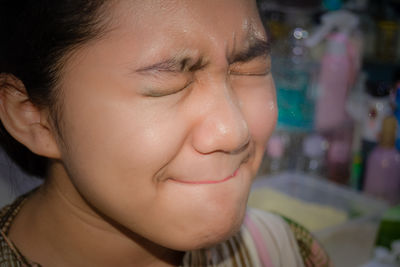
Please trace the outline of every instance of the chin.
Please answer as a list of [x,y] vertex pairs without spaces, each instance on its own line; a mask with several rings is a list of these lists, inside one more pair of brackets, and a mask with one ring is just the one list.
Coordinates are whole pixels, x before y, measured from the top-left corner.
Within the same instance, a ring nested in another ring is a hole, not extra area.
[[153,226],[152,229],[163,229],[158,235],[154,235],[154,231],[151,232],[152,236],[147,236],[153,241],[163,246],[174,250],[187,251],[209,247],[227,240],[239,230],[241,226],[246,212],[247,200],[250,189],[252,179],[248,170],[242,170],[237,177],[223,183],[207,185],[190,185],[171,182],[167,182],[162,189],[162,203],[157,210],[159,212],[153,216],[160,219],[150,222]]
[[208,248],[221,243],[225,241],[238,232],[240,228],[241,223],[234,226],[227,227],[223,229],[220,228],[210,227],[207,232],[203,232],[200,236],[198,233],[195,233],[193,238],[188,238],[186,242],[183,240],[178,244],[177,244],[171,248],[178,251],[190,251]]
[[199,245],[198,248],[207,248],[222,242],[228,239],[232,236],[238,232],[242,224],[244,216],[244,211],[243,214],[238,215],[235,219],[236,220],[228,221],[225,225],[221,225],[217,228],[216,225],[210,225],[208,232],[208,234],[205,234],[201,240],[203,240],[202,244]]
[[242,224],[245,215],[246,207],[245,203],[238,207],[232,207],[230,208],[226,207],[222,210],[216,209],[212,211],[208,212],[208,216],[204,216],[201,220],[192,221],[192,227],[182,230],[182,233],[186,233],[185,238],[181,233],[181,237],[179,243],[175,249],[185,251],[195,250],[210,247],[226,240],[238,232]]

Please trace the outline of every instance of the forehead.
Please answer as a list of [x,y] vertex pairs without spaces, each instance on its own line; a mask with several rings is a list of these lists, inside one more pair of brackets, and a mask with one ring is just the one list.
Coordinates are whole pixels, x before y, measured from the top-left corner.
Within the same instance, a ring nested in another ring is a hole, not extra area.
[[147,0],[143,1],[120,0],[110,7],[108,14],[111,14],[111,26],[108,35],[108,45],[115,45],[111,50],[116,53],[115,46],[121,51],[130,51],[125,56],[127,64],[143,65],[172,57],[176,54],[183,54],[187,53],[189,57],[195,57],[206,54],[211,57],[218,55],[221,59],[223,53],[228,54],[246,44],[251,38],[266,39],[264,29],[258,14],[256,3],[252,0]]
[[120,0],[115,2],[111,9],[111,11],[120,18],[123,17],[133,22],[135,21],[139,24],[142,22],[148,22],[148,19],[155,21],[161,20],[167,23],[175,22],[179,22],[183,19],[191,18],[193,20],[201,20],[206,17],[210,22],[219,24],[221,20],[225,21],[231,19],[239,22],[244,14],[251,16],[256,15],[257,12],[255,0],[144,0],[138,0],[134,1],[130,0]]
[[207,61],[215,63],[214,66],[223,67],[229,56],[251,45],[252,39],[266,40],[265,32],[258,13],[255,1],[251,0],[125,0],[118,0],[108,7],[105,20],[109,29],[100,40],[90,43],[77,51],[66,66],[64,74],[79,74],[81,69],[102,69],[107,68],[108,73],[130,74],[132,70],[151,65],[177,56],[195,59],[202,58]]
[[253,35],[261,36],[265,35],[258,14],[255,1],[251,0],[155,0],[137,1],[119,0],[110,11],[112,15],[114,34],[133,35],[143,43],[148,39],[163,39],[163,43],[170,40],[179,39],[183,42],[189,42],[195,38],[197,43],[200,39],[216,40],[229,37],[234,38],[239,38],[251,31]]

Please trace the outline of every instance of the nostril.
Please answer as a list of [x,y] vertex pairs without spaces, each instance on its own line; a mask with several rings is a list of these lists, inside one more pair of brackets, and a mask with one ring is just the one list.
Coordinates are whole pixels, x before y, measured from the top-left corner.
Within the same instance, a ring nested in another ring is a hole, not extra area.
[[250,143],[250,135],[248,135],[247,139],[244,140],[246,140],[242,145],[238,146],[238,148],[229,152],[231,154],[238,154],[242,152],[248,148]]
[[247,121],[245,115],[242,111],[240,105],[232,95],[227,93],[224,91],[213,91],[212,98],[208,98],[209,102],[208,101],[207,109],[203,112],[197,115],[195,127],[192,130],[192,135],[194,148],[201,153],[206,154],[218,151],[233,154],[240,152],[247,147],[250,140],[250,133]]
[[192,143],[195,149],[199,152],[203,154],[207,154],[218,151],[227,153],[232,154],[236,154],[240,153],[248,148],[251,139],[247,124],[237,123],[236,121],[236,126],[232,125],[229,128],[225,125],[217,125],[218,123],[214,120],[207,120],[209,121],[204,121],[197,126],[193,133],[192,139]]

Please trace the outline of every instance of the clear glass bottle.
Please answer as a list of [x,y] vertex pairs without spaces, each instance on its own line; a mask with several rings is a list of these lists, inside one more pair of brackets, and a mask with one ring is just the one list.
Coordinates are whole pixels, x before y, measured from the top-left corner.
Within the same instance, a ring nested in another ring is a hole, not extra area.
[[278,127],[292,130],[309,131],[313,129],[314,111],[314,97],[313,90],[316,69],[316,64],[312,59],[309,48],[305,45],[305,41],[309,36],[309,29],[311,26],[311,13],[300,8],[292,8],[285,11],[285,21],[288,31],[286,37],[273,43],[272,60],[272,71],[276,85],[279,114],[278,119]]

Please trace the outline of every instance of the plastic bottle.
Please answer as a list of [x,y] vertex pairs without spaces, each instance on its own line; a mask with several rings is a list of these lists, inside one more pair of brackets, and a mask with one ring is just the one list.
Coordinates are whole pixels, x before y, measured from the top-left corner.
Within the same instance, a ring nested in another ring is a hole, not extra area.
[[392,110],[390,102],[389,92],[391,88],[386,85],[368,81],[366,89],[364,94],[359,96],[360,101],[362,108],[359,115],[358,114],[361,130],[361,173],[359,187],[362,191],[366,173],[366,168],[368,159],[374,148],[378,145],[380,132],[382,129],[382,125],[384,118],[392,114]]
[[351,167],[352,155],[353,128],[353,126],[350,122],[342,125],[342,127],[331,132],[328,138],[329,146],[327,153],[327,177],[328,179],[337,183],[342,184],[349,185]]
[[278,118],[278,127],[282,129],[293,131],[302,131],[304,132],[312,130],[314,125],[314,98],[312,93],[315,77],[316,68],[311,56],[309,49],[305,44],[305,40],[309,37],[309,28],[311,24],[312,14],[300,8],[291,8],[290,11],[285,9],[285,23],[288,30],[287,34],[284,38],[273,44],[273,52],[272,69],[277,91],[277,96],[279,113]]
[[364,119],[365,111],[366,95],[365,91],[366,87],[367,75],[365,72],[361,72],[358,78],[356,85],[353,89],[349,96],[346,107],[347,113],[350,115],[354,122],[353,138],[352,143],[352,160],[351,167],[349,184],[351,188],[357,191],[360,191],[362,187],[363,159],[361,151],[361,137],[362,123]]
[[362,118],[362,140],[370,142],[377,143],[379,138],[379,134],[382,128],[382,123],[384,118],[392,114],[392,109],[390,103],[390,98],[389,93],[391,88],[387,85],[383,84],[378,84],[370,82],[365,99],[364,106],[364,110]]
[[394,116],[388,116],[384,121],[379,144],[371,153],[368,159],[364,191],[377,197],[384,199],[393,204],[400,203],[400,153],[394,148],[397,123]]
[[358,17],[349,11],[340,10],[338,11],[330,12],[322,16],[322,25],[311,37],[306,40],[306,46],[313,47],[323,40],[327,39],[326,50],[322,59],[321,69],[318,81],[317,89],[318,98],[316,106],[315,119],[315,125],[317,130],[322,133],[331,131],[340,127],[348,118],[345,107],[347,98],[348,91],[356,79],[357,72],[359,67],[359,53],[352,45],[350,35],[357,29],[359,22]]

